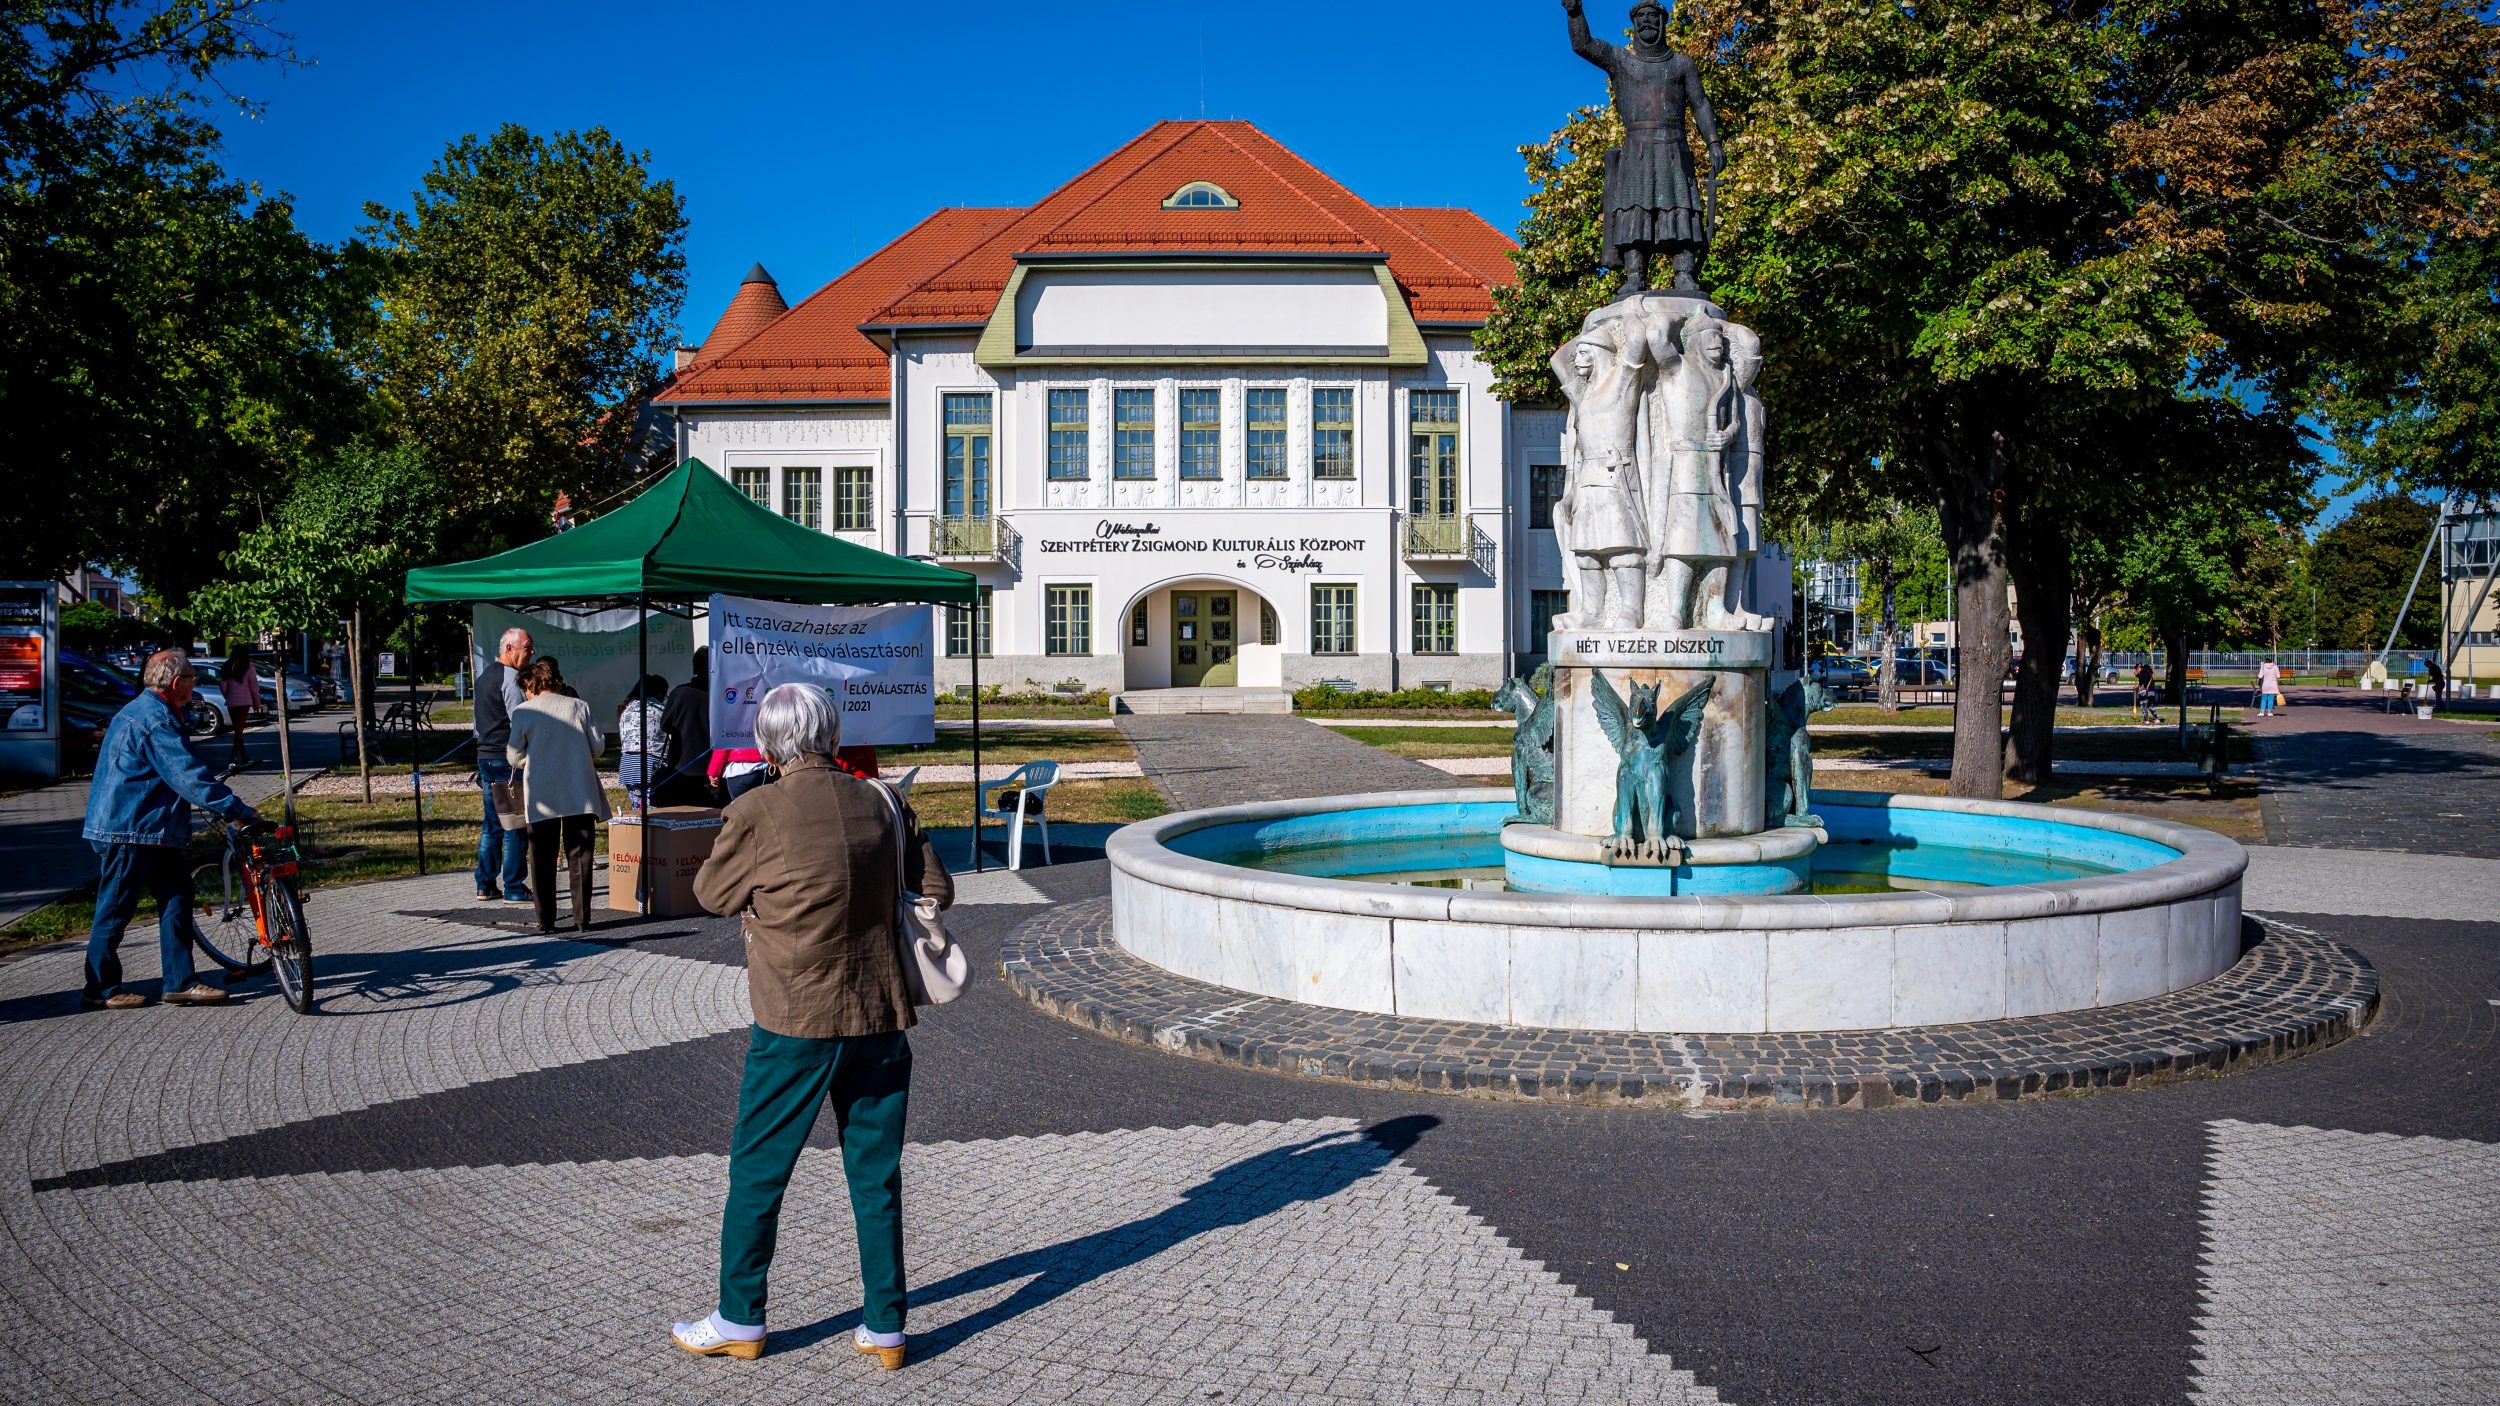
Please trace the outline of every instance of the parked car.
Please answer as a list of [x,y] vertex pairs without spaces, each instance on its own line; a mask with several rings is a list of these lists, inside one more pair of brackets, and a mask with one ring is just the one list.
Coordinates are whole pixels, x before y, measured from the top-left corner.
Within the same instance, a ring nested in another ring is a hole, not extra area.
[[[313,711],[320,703],[319,693],[308,678],[296,671],[285,675],[288,689],[287,705],[291,715]],[[267,661],[256,661],[255,671],[260,701],[254,711],[257,716],[274,716],[276,709],[276,675]],[[218,684],[222,677],[223,661],[217,658],[194,655],[190,661],[200,680],[200,690],[203,695],[218,691]],[[222,719],[224,708],[221,698],[217,706]]]
[[[59,654],[61,716],[64,762],[73,771],[90,771],[105,730],[116,713],[142,690],[138,676],[75,649],[62,649]],[[187,736],[198,738],[213,736],[220,729],[219,714],[196,695],[184,718]]]
[[1897,681],[1905,687],[1937,687],[1954,683],[1954,670],[1941,649],[1905,649],[1895,651],[1894,659]]
[[1809,661],[1807,668],[1808,677],[1828,690],[1837,693],[1868,688],[1874,684],[1874,669],[1869,661],[1845,655],[1828,655]]

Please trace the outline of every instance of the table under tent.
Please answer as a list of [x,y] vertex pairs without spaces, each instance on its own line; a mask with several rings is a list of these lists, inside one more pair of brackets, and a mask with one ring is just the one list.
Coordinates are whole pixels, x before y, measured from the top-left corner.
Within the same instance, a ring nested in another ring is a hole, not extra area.
[[[618,510],[529,545],[488,557],[409,571],[403,596],[410,609],[427,604],[492,604],[515,608],[631,607],[637,614],[638,681],[649,671],[648,626],[653,612],[697,619],[715,593],[818,605],[934,604],[976,609],[979,585],[970,573],[895,556],[808,528],[762,507],[699,461],[688,459]],[[977,783],[982,756],[977,651],[972,666],[972,762]],[[416,788],[419,873],[426,872],[422,767],[411,749],[412,782]],[[979,806],[974,805],[974,868],[982,868]],[[647,821],[649,789],[637,792],[637,819]],[[413,667],[408,675],[412,703],[418,687]]]

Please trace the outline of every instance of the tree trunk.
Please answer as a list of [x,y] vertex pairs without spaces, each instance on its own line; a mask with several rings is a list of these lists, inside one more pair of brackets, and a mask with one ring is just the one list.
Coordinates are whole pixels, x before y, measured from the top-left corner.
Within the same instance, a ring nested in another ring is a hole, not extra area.
[[2097,689],[2097,681],[2102,655],[2102,635],[2097,623],[2087,618],[2075,626],[2076,644],[2076,684],[2079,706],[2088,708],[2093,706]]
[[2165,644],[2168,654],[2166,665],[2166,702],[2173,705],[2183,704],[2185,700],[2189,654],[2189,637],[2183,628],[2165,635]]
[[368,750],[368,720],[370,716],[363,649],[364,639],[361,604],[350,617],[349,648],[352,700],[357,721],[355,727],[358,763],[365,804],[372,804],[371,761]]
[[2004,746],[2001,711],[2003,684],[2010,661],[2005,540],[2007,528],[2002,489],[2005,446],[2001,432],[1989,436],[1984,464],[1955,466],[1937,500],[1956,603],[1955,645],[1957,656],[1953,757],[1949,793],[1957,798],[2002,799]]
[[1896,575],[1891,574],[1891,562],[1886,562],[1881,577],[1881,612],[1878,639],[1878,705],[1883,712],[1896,713],[1900,710],[1899,683],[1895,654],[1897,647]]
[[2061,668],[2070,629],[2070,566],[2066,541],[2053,527],[2045,533],[2025,533],[2009,566],[2018,594],[2015,606],[2023,626],[2024,646],[2014,687],[2008,738],[2007,779],[2032,786],[2047,785],[2053,770],[2055,712],[2059,698]]

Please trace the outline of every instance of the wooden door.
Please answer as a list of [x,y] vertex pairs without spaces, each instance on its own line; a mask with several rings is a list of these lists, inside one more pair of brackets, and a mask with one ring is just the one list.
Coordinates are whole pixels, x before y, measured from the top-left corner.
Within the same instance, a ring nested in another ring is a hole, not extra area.
[[1239,631],[1235,592],[1175,591],[1172,595],[1172,686],[1177,687],[1225,687],[1237,684]]

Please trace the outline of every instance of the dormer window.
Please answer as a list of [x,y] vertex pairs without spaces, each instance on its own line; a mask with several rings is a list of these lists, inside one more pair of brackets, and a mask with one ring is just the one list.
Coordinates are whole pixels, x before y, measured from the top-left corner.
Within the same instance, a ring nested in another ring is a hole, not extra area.
[[1239,209],[1239,201],[1218,185],[1205,181],[1192,181],[1180,187],[1162,203],[1165,209]]

